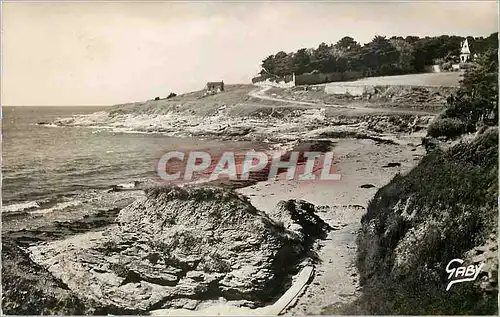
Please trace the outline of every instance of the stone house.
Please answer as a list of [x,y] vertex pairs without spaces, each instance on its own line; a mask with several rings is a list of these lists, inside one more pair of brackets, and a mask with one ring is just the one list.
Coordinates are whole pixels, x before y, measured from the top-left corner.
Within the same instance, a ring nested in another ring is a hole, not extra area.
[[222,81],[218,82],[208,82],[207,81],[206,88],[207,93],[218,93],[224,91],[224,82]]

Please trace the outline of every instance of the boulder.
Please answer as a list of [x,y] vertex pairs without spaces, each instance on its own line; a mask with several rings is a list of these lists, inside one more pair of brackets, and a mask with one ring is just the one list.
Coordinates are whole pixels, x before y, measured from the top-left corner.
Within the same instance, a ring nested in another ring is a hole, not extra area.
[[3,236],[2,239],[2,313],[10,315],[80,315],[97,313],[94,309],[89,309],[89,304],[82,301],[59,280],[51,275],[47,270],[33,262],[13,240]]
[[179,308],[192,309],[199,302],[222,298],[233,301],[241,300],[256,306],[264,305],[281,293],[292,275],[298,271],[297,264],[304,260],[309,240],[322,236],[329,227],[314,215],[314,206],[305,202],[282,202],[271,216],[254,208],[246,197],[229,190],[212,187],[186,187],[166,186],[146,189],[146,195],[119,212],[115,225],[100,233],[92,233],[36,246],[30,248],[31,256],[36,262],[44,266],[57,278],[63,281],[79,297],[99,303],[107,313],[140,313],[163,308]]

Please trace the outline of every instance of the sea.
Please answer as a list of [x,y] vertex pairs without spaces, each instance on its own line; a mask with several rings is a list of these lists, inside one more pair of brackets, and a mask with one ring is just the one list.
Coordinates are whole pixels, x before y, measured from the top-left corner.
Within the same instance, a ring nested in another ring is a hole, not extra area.
[[117,185],[126,186],[134,182],[147,182],[159,179],[155,169],[162,154],[167,150],[219,149],[232,150],[251,149],[252,145],[246,142],[207,140],[192,138],[180,138],[168,137],[160,134],[126,133],[101,128],[57,126],[49,124],[59,118],[88,114],[99,111],[106,111],[108,107],[51,107],[47,106],[39,107],[18,106],[2,108],[2,213],[3,219],[10,213],[18,214],[24,212],[40,215],[53,212],[60,212],[80,206],[81,198],[87,193],[98,195]]

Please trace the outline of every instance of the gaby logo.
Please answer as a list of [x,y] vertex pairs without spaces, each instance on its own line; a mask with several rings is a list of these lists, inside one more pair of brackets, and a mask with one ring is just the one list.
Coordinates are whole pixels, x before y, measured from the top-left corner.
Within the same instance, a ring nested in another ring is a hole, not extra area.
[[469,281],[474,281],[480,273],[484,263],[476,266],[475,265],[463,266],[456,266],[464,263],[464,261],[460,259],[452,259],[446,267],[446,272],[449,273],[448,278],[449,282],[446,288],[446,292],[450,289],[453,284]]

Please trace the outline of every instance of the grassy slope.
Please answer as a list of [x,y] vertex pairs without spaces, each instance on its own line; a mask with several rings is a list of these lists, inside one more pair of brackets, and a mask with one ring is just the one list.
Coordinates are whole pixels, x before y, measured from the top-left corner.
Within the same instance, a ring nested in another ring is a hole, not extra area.
[[305,86],[298,86],[291,89],[273,88],[268,91],[268,94],[274,94],[289,99],[293,99],[301,101],[317,102],[321,103],[343,105],[361,105],[366,107],[383,108],[396,108],[412,110],[421,110],[437,113],[442,110],[446,102],[446,97],[456,91],[457,87],[396,86],[386,85],[384,86],[369,86],[362,97],[345,95],[331,94],[326,93],[323,86],[319,86],[305,90]]
[[[496,245],[498,178],[498,132],[496,127],[487,131],[471,142],[462,142],[445,151],[430,152],[407,176],[397,176],[387,185],[379,190],[369,205],[367,214],[362,218],[362,230],[358,238],[358,265],[363,285],[363,296],[343,313],[370,314],[497,314],[497,291],[487,291],[479,287],[479,283],[457,283],[447,292],[445,288],[448,282],[445,267],[450,260],[456,258],[468,259],[466,252],[485,243],[494,234],[494,244]],[[494,264],[486,270],[495,277],[499,266]]]
[[[255,100],[247,95],[258,86],[240,84],[238,85],[226,85],[224,92],[214,95],[203,97],[204,90],[183,94],[169,99],[153,100],[117,105],[113,106],[110,110],[111,115],[128,114],[146,114],[150,115],[171,113],[170,112],[203,116],[209,116],[217,113],[219,108],[225,105],[225,112],[231,116],[244,116],[253,114],[261,111],[265,114],[279,108],[283,111],[288,108],[294,110],[311,108],[311,106],[302,106],[294,105],[290,107],[287,103],[263,100]],[[275,93],[280,97],[293,98],[297,100],[336,104],[364,103],[384,107],[398,107],[412,109],[420,109],[424,105],[425,110],[439,111],[442,107],[442,102],[435,103],[435,96],[445,96],[456,89],[445,87],[440,88],[404,87],[381,87],[381,93],[375,94],[373,98],[369,100],[357,101],[345,96],[328,95],[321,89],[317,91],[310,90],[297,96],[294,92],[303,90],[303,86],[292,89],[271,88],[267,94],[271,95]],[[392,101],[391,97],[402,95],[402,100]],[[440,101],[445,101],[445,97],[441,97]],[[376,80],[380,77],[370,79]]]
[[[455,87],[459,85],[461,72],[443,72],[441,73],[426,73],[402,75],[391,76],[369,77],[354,81],[344,83],[348,85],[361,85],[378,86],[393,85],[416,86],[421,86],[423,87],[428,86],[451,87]],[[337,83],[331,83],[334,85]]]
[[202,116],[217,112],[217,109],[224,105],[229,107],[249,100],[248,92],[257,88],[252,85],[226,85],[224,92],[218,94],[203,97],[204,91],[197,91],[184,94],[168,99],[162,99],[157,101],[153,100],[146,101],[113,106],[110,111],[111,114],[127,114],[131,113],[136,114],[165,114],[169,112],[178,112]]

